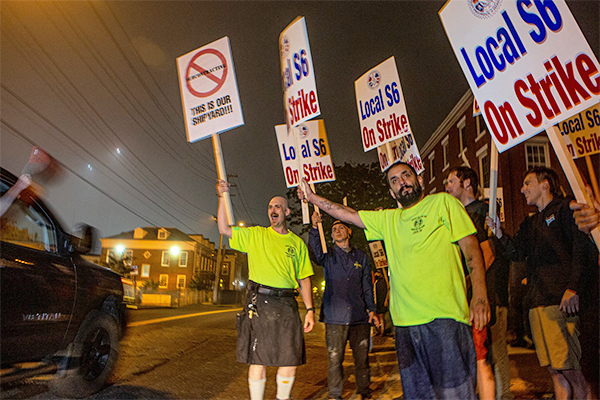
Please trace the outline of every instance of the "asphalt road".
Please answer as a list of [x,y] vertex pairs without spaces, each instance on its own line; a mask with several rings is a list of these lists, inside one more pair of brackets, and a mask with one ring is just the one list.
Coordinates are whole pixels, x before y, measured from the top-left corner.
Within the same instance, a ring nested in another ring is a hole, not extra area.
[[[121,342],[119,359],[109,386],[91,398],[102,399],[248,399],[247,366],[235,361],[235,347],[236,341],[235,318],[238,308],[199,305],[172,309],[131,310],[128,332]],[[296,399],[327,399],[327,353],[324,336],[324,325],[318,322],[316,328],[305,336],[308,364],[299,368],[292,395]],[[529,399],[546,397],[552,390],[551,381],[547,371],[539,367],[534,352],[530,350],[510,348],[511,376],[511,389],[518,399]],[[391,400],[399,397],[402,393],[395,356],[393,339],[375,337],[370,358],[374,399]],[[32,383],[0,393],[0,398],[29,399],[54,399],[43,380]],[[353,400],[358,398],[354,379],[351,352],[347,349],[344,374],[349,377],[345,387],[344,398]],[[275,368],[268,368],[265,399],[275,399]]]

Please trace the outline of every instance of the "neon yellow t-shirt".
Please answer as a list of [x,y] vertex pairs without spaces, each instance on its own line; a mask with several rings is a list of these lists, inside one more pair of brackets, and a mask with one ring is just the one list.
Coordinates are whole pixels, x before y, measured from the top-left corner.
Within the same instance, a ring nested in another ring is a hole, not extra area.
[[251,227],[247,228],[233,227],[232,236],[229,242],[230,247],[248,254],[249,274],[249,279],[257,283],[278,288],[297,288],[299,285],[297,281],[313,275],[314,274],[307,247],[303,240],[290,231],[285,235],[277,233],[270,227]]
[[390,271],[390,310],[394,324],[398,326],[411,326],[424,324],[440,318],[449,318],[468,324],[469,312],[466,296],[466,283],[461,261],[461,251],[457,242],[464,237],[475,233],[476,229],[461,203],[446,192],[427,196],[416,205],[408,209],[395,209],[376,211],[359,211],[359,215],[366,228],[365,233],[368,240],[384,240]]

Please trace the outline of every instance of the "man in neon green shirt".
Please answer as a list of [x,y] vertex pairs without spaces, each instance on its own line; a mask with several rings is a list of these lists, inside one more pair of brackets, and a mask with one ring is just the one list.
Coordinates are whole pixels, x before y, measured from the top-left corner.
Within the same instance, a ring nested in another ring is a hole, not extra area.
[[[478,241],[474,234],[476,230],[460,202],[446,193],[425,196],[422,189],[422,179],[409,164],[397,163],[386,171],[391,195],[402,205],[401,209],[374,211],[357,211],[318,196],[308,189],[306,195],[300,186],[298,192],[300,199],[306,199],[335,218],[365,229],[368,240],[384,240],[390,268],[390,309],[395,329],[396,349],[405,399],[423,399],[436,398],[459,399],[476,398],[476,359],[470,323],[477,329],[482,329],[491,319],[485,284],[485,267]],[[473,298],[469,309],[466,297],[466,285],[460,255],[461,249],[472,271]]]
[[[277,366],[277,399],[282,400],[289,399],[297,366],[305,364],[304,333],[310,332],[314,326],[314,309],[312,303],[312,291],[310,277],[313,273],[307,247],[299,237],[287,229],[286,218],[290,213],[286,198],[277,196],[270,201],[268,211],[271,226],[246,228],[229,226],[226,219],[225,206],[221,198],[223,193],[229,191],[229,185],[224,180],[218,180],[217,191],[219,196],[218,223],[220,233],[230,238],[230,247],[248,253],[249,271],[248,293],[243,315],[238,316],[238,329],[237,360],[250,364],[248,378],[251,400],[263,400],[266,381],[266,366]],[[295,297],[298,293],[298,287],[307,308],[304,325],[300,318]]]

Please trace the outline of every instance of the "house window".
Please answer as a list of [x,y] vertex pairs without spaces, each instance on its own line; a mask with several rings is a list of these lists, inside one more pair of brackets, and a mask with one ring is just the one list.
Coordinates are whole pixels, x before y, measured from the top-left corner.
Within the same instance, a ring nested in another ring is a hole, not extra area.
[[177,288],[180,289],[185,289],[186,281],[186,275],[177,275]]
[[170,264],[170,255],[169,251],[163,251],[162,254],[161,262],[161,266],[166,266],[167,268]]
[[477,151],[476,155],[478,159],[479,169],[479,176],[481,191],[485,188],[489,188],[490,182],[490,159],[488,155],[488,145],[486,144]]
[[[485,128],[486,127],[485,122],[482,118],[481,114],[476,116],[476,126],[478,134],[475,140],[476,142],[478,141],[486,135],[487,131]],[[483,120],[483,125],[482,123]]]
[[150,275],[150,264],[142,264],[142,275],[140,276],[148,278]]
[[112,258],[116,260],[117,258],[118,260],[118,255],[115,250],[108,250],[107,253],[106,263],[110,263],[110,259]]
[[442,146],[443,160],[443,168],[442,172],[449,168],[450,164],[449,165],[448,153],[448,149],[449,137],[447,136],[441,141]]
[[168,287],[168,283],[169,275],[167,274],[160,274],[159,277],[159,288],[164,289],[165,289]]
[[163,240],[167,238],[168,234],[167,230],[163,229],[160,229],[158,232],[158,239],[159,239]]
[[531,139],[525,143],[526,169],[540,166],[541,167],[550,167],[550,163],[548,147],[548,140],[545,138],[535,138],[535,140]]
[[222,275],[229,275],[229,268],[230,264],[228,263],[224,263],[222,266],[221,276]]
[[466,116],[463,116],[463,117],[459,122],[457,125],[459,136],[459,142],[460,148],[459,157],[463,158],[462,157],[462,154],[466,152],[467,148],[466,129]]
[[434,164],[435,156],[435,152],[433,152],[428,156],[429,160],[429,170],[430,178],[429,183],[433,182],[435,179],[435,173]]
[[182,251],[181,253],[180,251],[179,262],[179,267],[187,267],[188,259],[188,252],[186,251]]
[[126,250],[123,255],[124,263],[124,265],[131,267],[133,263],[133,250]]

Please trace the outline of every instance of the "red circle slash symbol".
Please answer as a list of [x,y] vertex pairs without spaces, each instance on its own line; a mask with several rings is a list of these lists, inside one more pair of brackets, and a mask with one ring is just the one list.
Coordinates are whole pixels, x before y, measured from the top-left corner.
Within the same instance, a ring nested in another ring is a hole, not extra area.
[[[201,98],[210,96],[218,91],[222,87],[226,80],[228,67],[225,57],[218,51],[214,49],[206,49],[199,52],[193,57],[188,65],[186,73],[186,85],[191,94]],[[217,56],[220,60],[222,64],[210,68],[207,70],[195,63],[198,58],[207,54],[211,54]],[[211,89],[207,91],[201,91],[194,89],[192,82],[197,87],[199,86],[203,88],[207,86],[211,87]],[[223,74],[219,77],[212,73],[215,71],[221,71]],[[212,81],[217,85],[212,88],[212,84],[212,83],[203,78],[207,78]]]

